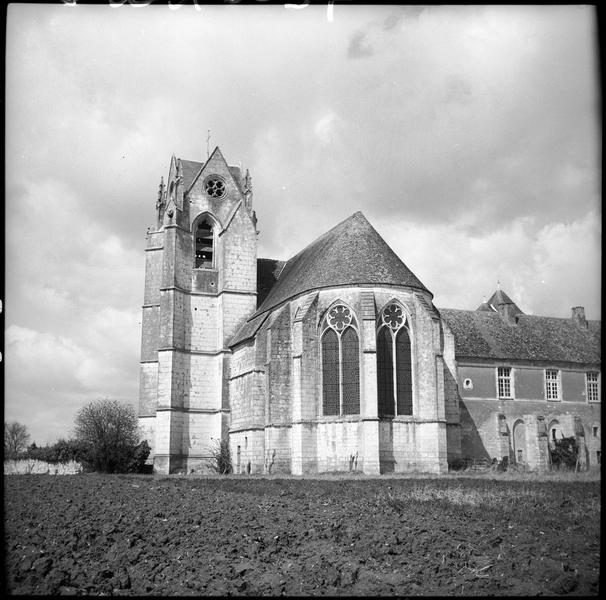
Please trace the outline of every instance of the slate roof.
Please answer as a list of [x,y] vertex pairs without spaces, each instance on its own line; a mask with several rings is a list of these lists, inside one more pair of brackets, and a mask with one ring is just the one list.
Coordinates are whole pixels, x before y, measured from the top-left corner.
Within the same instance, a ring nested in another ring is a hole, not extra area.
[[271,313],[267,312],[251,318],[243,324],[230,341],[229,344],[230,347],[253,337],[267,319]]
[[203,163],[181,159],[180,160],[182,168],[183,178],[183,189],[188,190],[193,181],[195,177],[203,166]]
[[257,258],[257,308],[261,305],[276,282],[281,271],[286,261],[271,259]]
[[391,285],[414,288],[427,292],[428,290],[400,259],[371,225],[361,212],[357,212],[321,236],[292,258],[286,262],[278,279],[253,317],[270,310],[284,302],[303,293],[318,289],[338,286],[367,284],[376,285]]
[[242,192],[242,176],[240,167],[236,166],[228,166],[228,169],[232,176],[235,182],[238,187],[240,192]]
[[[183,159],[179,159],[181,163],[183,175],[183,189],[188,190],[197,175],[205,164],[201,162],[191,161]],[[242,190],[242,176],[240,167],[236,166],[228,166],[228,169],[241,192]]]
[[439,309],[440,313],[451,329],[455,337],[455,355],[457,359],[491,359],[599,364],[601,360],[601,321],[587,321],[587,329],[581,328],[570,319],[557,318],[520,314],[516,316],[517,325],[508,325],[498,313],[479,310],[474,311],[450,309]]
[[484,302],[479,306],[477,310],[480,311],[498,310],[498,306],[502,304],[509,304],[513,305],[514,309],[514,313],[525,314],[521,310],[505,292],[499,289],[497,289],[488,301]]

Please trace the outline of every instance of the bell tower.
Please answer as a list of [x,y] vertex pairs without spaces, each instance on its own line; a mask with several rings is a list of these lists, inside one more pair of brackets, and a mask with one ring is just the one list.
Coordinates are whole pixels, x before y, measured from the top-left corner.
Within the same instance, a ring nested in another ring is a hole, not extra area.
[[214,440],[227,439],[230,414],[229,390],[227,382],[231,352],[227,344],[238,328],[256,310],[257,252],[256,216],[252,208],[252,187],[249,173],[243,176],[239,167],[228,166],[217,146],[204,164],[171,157],[166,185],[161,179],[156,206],[156,224],[147,234],[145,287],[143,310],[139,408],[139,417],[144,437],[151,444],[154,472],[169,474],[182,469],[187,472],[206,465]]

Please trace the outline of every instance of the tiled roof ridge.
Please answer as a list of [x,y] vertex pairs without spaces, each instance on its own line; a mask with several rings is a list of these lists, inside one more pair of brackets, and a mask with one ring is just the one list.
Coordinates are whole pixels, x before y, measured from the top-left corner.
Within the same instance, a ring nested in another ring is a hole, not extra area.
[[512,305],[518,314],[524,314],[523,312],[517,305],[508,295],[506,292],[499,287],[486,302],[490,307],[496,310],[499,305]]
[[[572,322],[572,317],[561,317],[546,315],[540,315],[524,313],[520,313],[515,316],[519,319],[555,319],[567,322]],[[443,308],[436,307],[438,311],[452,311],[472,313],[475,314],[479,312],[488,312],[486,311],[478,311],[478,309],[469,309],[447,308],[441,307]],[[586,319],[587,323],[601,323],[601,319]],[[500,313],[491,310],[488,314],[500,317]]]

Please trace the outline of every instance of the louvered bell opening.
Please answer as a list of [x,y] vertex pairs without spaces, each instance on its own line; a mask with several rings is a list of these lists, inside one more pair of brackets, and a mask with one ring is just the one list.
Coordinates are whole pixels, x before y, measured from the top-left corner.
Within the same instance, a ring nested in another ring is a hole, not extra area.
[[195,268],[212,268],[213,264],[212,252],[205,251],[207,252],[196,252]]
[[196,230],[195,245],[195,268],[213,268],[213,263],[214,239],[211,225],[205,221],[199,223]]

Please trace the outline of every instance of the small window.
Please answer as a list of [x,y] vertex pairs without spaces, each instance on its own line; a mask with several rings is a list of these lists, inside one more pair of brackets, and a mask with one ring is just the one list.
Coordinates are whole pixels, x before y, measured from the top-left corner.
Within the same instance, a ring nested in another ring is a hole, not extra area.
[[586,372],[586,394],[588,402],[600,402],[599,383],[599,372]]
[[512,369],[509,367],[497,367],[497,374],[498,396],[500,398],[513,398],[512,373]]
[[463,381],[463,388],[467,390],[469,390],[473,389],[473,382],[471,378],[465,378]]
[[197,225],[195,233],[195,268],[213,268],[214,242],[214,236],[212,224],[209,220],[203,218]]
[[593,426],[592,429],[593,437],[596,438],[598,437],[599,433],[599,427],[597,426]]
[[599,466],[601,463],[601,450],[597,450],[599,451],[596,451],[596,455],[597,463]]
[[551,369],[546,369],[545,372],[545,392],[547,400],[560,400],[560,377],[559,370]]

